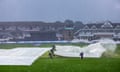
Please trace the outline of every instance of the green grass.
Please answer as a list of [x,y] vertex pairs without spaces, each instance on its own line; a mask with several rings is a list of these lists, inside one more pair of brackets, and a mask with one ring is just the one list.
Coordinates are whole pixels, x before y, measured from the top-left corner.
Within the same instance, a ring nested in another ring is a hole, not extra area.
[[[31,66],[0,66],[0,72],[120,72],[120,45],[118,45],[118,47],[116,51],[116,54],[119,56],[115,57],[111,58],[112,57],[106,58],[107,57],[97,58],[86,58],[82,60],[79,58],[69,58],[61,57],[57,56],[52,59],[51,60],[48,56],[48,53],[46,53],[41,57],[34,62]],[[0,48],[6,48],[6,49],[18,47],[33,47],[33,45],[31,44],[2,44],[1,43]],[[41,47],[50,47],[54,44],[42,44]],[[82,45],[76,44],[71,44],[70,45],[75,45],[80,46]],[[67,45],[69,44],[61,44],[63,45]],[[84,46],[83,44],[82,46]]]
[[[0,49],[9,49],[19,47],[46,47],[44,48],[48,47],[52,47],[54,44],[41,44],[40,46],[36,46],[33,44],[0,44]],[[66,44],[62,43],[64,44],[57,44],[59,43],[55,44],[55,45],[70,45],[79,46],[83,47],[84,46],[88,44],[86,44],[73,43],[69,44],[70,43]]]
[[0,44],[0,49],[9,49],[19,47],[35,47],[31,44]]
[[[81,60],[78,58],[56,58],[52,60],[50,59],[40,59],[30,67],[31,69],[31,71],[36,72],[111,72],[115,71],[113,72],[118,72],[120,69],[119,70],[120,64],[119,66],[120,62],[119,61],[120,59],[93,59],[91,58],[90,60],[90,58],[82,60]],[[39,67],[41,68],[38,68]]]
[[31,66],[26,67],[28,66],[0,66],[0,72],[119,72],[120,70],[120,59],[118,58],[97,58],[99,59],[95,58],[86,58],[83,60],[78,59],[80,58],[60,58],[58,57],[53,59],[45,58],[40,58]]

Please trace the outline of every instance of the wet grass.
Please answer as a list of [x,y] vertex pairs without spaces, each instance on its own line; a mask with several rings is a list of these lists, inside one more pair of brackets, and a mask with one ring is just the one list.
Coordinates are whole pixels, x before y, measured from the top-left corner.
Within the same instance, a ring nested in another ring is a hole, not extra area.
[[40,58],[35,62],[34,62],[32,66],[0,66],[0,72],[119,72],[120,70],[120,58],[86,58],[82,60],[79,59],[81,58],[66,58],[56,57],[53,59],[51,59],[47,57],[46,58],[44,57],[45,58]]

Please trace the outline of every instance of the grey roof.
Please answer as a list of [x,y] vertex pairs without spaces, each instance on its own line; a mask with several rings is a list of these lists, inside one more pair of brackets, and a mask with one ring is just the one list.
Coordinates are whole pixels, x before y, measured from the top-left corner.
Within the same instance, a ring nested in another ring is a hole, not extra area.
[[[82,29],[86,26],[88,26],[90,30],[93,26],[96,26],[97,29],[100,29],[103,24],[104,26],[104,23],[98,23],[100,24],[93,23],[91,24],[86,24]],[[111,24],[113,27],[114,28],[118,25],[120,25],[120,23],[111,23]]]

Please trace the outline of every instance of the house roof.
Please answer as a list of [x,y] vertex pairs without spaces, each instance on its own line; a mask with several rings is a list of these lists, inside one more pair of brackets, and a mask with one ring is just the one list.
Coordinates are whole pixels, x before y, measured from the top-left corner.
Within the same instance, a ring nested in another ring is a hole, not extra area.
[[[96,24],[97,23],[93,23],[89,24],[86,24],[82,29],[86,27],[86,26],[90,29],[92,29],[93,26],[97,28],[98,29],[102,28],[102,26],[106,23],[102,23]],[[112,28],[117,28],[115,27],[120,26],[120,23],[110,23],[112,26]]]

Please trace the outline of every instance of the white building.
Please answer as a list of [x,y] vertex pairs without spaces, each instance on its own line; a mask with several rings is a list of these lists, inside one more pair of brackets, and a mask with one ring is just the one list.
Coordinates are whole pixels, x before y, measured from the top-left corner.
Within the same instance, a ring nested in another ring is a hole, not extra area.
[[102,38],[108,38],[113,39],[117,41],[118,40],[120,40],[120,23],[113,23],[109,21],[107,21],[103,23],[100,23],[96,24],[98,23],[89,24],[85,24],[85,26],[77,31],[76,33],[75,31],[75,34],[78,39],[91,41],[92,40],[98,40]]

